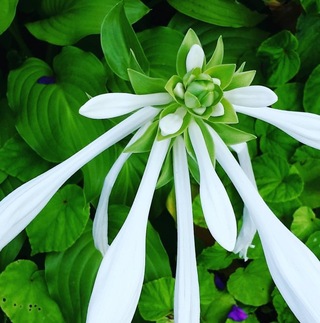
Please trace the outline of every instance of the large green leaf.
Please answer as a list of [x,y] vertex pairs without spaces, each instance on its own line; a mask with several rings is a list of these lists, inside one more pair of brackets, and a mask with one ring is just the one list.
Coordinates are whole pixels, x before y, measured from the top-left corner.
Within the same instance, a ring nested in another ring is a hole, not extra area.
[[0,14],[0,35],[9,27],[11,23],[14,18],[16,11],[16,7],[18,3],[19,0],[0,0],[0,9],[1,7]]
[[9,139],[16,134],[15,123],[14,117],[12,112],[8,105],[7,101],[4,99],[0,99],[0,147],[2,147],[6,142]]
[[299,70],[300,64],[300,60],[299,56],[297,52],[298,46],[298,42],[294,35],[287,31],[282,31],[277,34],[269,38],[262,43],[259,48],[258,54],[262,59],[265,66],[265,71],[268,85],[273,86],[280,85],[285,83],[296,75]]
[[303,187],[303,181],[296,167],[292,166],[283,158],[277,155],[265,154],[254,159],[253,164],[256,180],[260,193],[264,199],[268,202],[278,203],[292,200],[298,197],[302,193]]
[[101,28],[101,43],[105,58],[112,71],[124,80],[130,80],[126,69],[131,68],[135,70],[141,68],[144,72],[148,72],[149,64],[139,41],[124,11],[123,2],[119,2],[116,6],[113,7],[103,21]]
[[[60,162],[79,150],[103,133],[111,125],[111,121],[92,120],[79,115],[78,110],[88,99],[86,93],[92,96],[105,92],[105,73],[103,65],[94,55],[82,51],[74,47],[67,47],[53,60],[53,70],[43,61],[33,58],[27,60],[22,67],[10,73],[8,84],[8,101],[17,116],[17,129],[25,141],[43,158],[52,162]],[[98,194],[101,188],[104,175],[112,162],[115,154],[113,149],[110,149],[83,168],[85,179],[85,191],[89,200]]]
[[277,288],[276,287],[272,293],[272,302],[277,312],[277,316],[278,322],[289,323],[299,323],[299,321],[297,320],[292,312],[284,300],[282,296]]
[[258,23],[263,20],[264,16],[256,12],[252,11],[240,3],[233,0],[187,0],[183,1],[175,0],[168,0],[169,4],[182,13],[193,18],[216,25],[232,27],[254,26]]
[[70,323],[81,323],[85,322],[88,305],[96,274],[102,258],[101,254],[96,250],[93,244],[91,225],[90,221],[81,237],[68,249],[64,252],[47,254],[45,265],[45,276],[50,294],[54,300],[58,303],[64,316],[65,322]]
[[89,217],[89,206],[85,201],[82,189],[76,185],[67,185],[57,192],[42,211],[38,215],[27,227],[27,232],[32,249],[32,255],[40,252],[63,251],[70,247],[81,235],[85,227]]
[[303,99],[303,103],[305,111],[313,113],[320,114],[320,101],[319,94],[318,90],[320,86],[320,65],[318,65],[312,72],[307,81],[305,86]]
[[3,310],[12,322],[19,322],[38,323],[42,322],[55,323],[64,323],[64,320],[58,306],[55,302],[49,295],[44,278],[43,271],[39,271],[36,264],[28,260],[18,260],[8,266],[4,272],[0,276],[0,290],[1,306]]
[[[28,29],[36,38],[58,45],[69,45],[73,44],[85,36],[93,34],[99,34],[102,21],[105,16],[119,0],[70,0],[66,1],[60,0],[41,0],[40,9],[45,19],[30,23],[26,25]],[[125,0],[125,8],[128,18],[131,23],[135,22],[148,12],[148,8],[139,0]]]
[[243,268],[238,268],[230,277],[227,284],[228,291],[238,300],[243,303],[248,305],[259,306],[266,304],[270,301],[270,296],[273,285],[272,279],[265,261],[263,257],[252,261],[247,267]]

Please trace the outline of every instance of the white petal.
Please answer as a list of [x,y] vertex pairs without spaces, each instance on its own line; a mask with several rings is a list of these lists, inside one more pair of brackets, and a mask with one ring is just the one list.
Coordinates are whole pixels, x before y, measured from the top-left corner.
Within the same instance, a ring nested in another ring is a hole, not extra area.
[[79,113],[84,116],[95,119],[104,119],[111,118],[124,115],[132,112],[140,108],[148,106],[153,106],[166,104],[172,102],[172,97],[167,93],[159,93],[139,95],[134,94],[122,93],[108,93],[106,94],[98,95],[89,100],[80,108]]
[[261,86],[249,86],[245,87],[242,87],[227,91],[224,92],[224,96],[231,104],[236,105],[250,107],[263,107],[268,106],[273,104],[277,101],[277,97],[275,93],[267,87]]
[[176,323],[195,323],[200,322],[200,303],[199,288],[196,261],[194,237],[191,194],[189,173],[188,169],[187,158],[183,140],[180,136],[176,138],[173,148],[173,160],[175,188],[177,215],[178,246],[174,304],[174,317]]
[[187,113],[185,108],[178,108],[175,113],[171,113],[167,115],[160,119],[159,126],[162,135],[164,136],[173,134],[177,132],[181,127],[183,123],[183,119],[186,113]]
[[287,133],[294,138],[302,143],[303,143],[317,149],[320,149],[320,116],[315,114],[310,113],[302,112],[279,110],[271,108],[263,107],[265,108],[248,108],[240,106],[234,106],[236,111],[259,119],[269,123],[277,127]]
[[84,165],[100,153],[132,132],[149,120],[154,118],[158,114],[159,110],[155,108],[145,108],[132,115],[114,127],[65,161],[21,186],[6,197],[0,203],[0,250],[13,239],[29,224],[48,202],[63,183],[78,170]]
[[[123,166],[132,153],[121,153],[120,155],[113,165],[105,178],[102,190],[96,211],[93,223],[93,236],[95,247],[104,255],[109,247],[108,242],[108,207],[109,199],[112,189],[119,174]],[[126,147],[130,146],[132,144],[140,138],[145,132],[151,123],[149,121],[139,129],[129,142]]]
[[232,251],[235,245],[237,232],[235,216],[228,196],[226,191],[215,171],[210,159],[202,133],[199,127],[195,122],[191,122],[189,129],[190,138],[197,158],[200,174],[200,199],[206,222],[211,233],[218,243],[227,250]]
[[[242,226],[237,239],[235,247],[233,251],[235,253],[239,253],[239,256],[244,258],[245,262],[248,259],[247,254],[248,248],[253,247],[252,242],[256,232],[256,227],[248,210],[246,206],[244,206],[243,215],[243,221]],[[253,185],[257,188],[252,167],[251,161],[248,149],[247,143],[240,143],[242,144],[232,145],[232,149],[236,151],[240,165],[244,172],[250,180]]]
[[197,44],[194,44],[190,49],[186,59],[186,66],[187,72],[191,71],[193,68],[202,67],[204,62],[205,56],[204,52],[201,46]]
[[280,292],[291,309],[299,321],[303,323],[315,323],[320,322],[320,312],[319,308],[320,290],[320,262],[312,252],[281,223],[278,219],[271,211],[258,193],[255,187],[250,181],[218,135],[212,130],[216,146],[216,155],[217,159],[232,181],[247,207],[255,223],[259,233],[269,269],[274,280]]
[[118,323],[131,322],[138,302],[143,282],[145,265],[145,257],[146,229],[149,211],[156,184],[170,141],[168,140],[155,141],[140,185],[131,209],[125,222],[115,239],[108,249],[102,261],[97,274],[89,305],[87,316],[87,323],[102,323],[107,322]]
[[215,106],[214,107],[213,112],[211,114],[212,117],[216,117],[224,115],[224,107],[220,102]]

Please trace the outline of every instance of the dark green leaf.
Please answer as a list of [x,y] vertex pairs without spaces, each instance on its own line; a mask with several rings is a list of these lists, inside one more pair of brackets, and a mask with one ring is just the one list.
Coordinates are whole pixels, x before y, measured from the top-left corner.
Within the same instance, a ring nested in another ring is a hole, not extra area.
[[320,86],[320,65],[318,65],[312,72],[307,81],[305,86],[303,100],[303,105],[306,112],[314,113],[316,114],[320,114],[320,101],[319,94],[318,90]]
[[1,6],[0,15],[0,35],[9,27],[11,23],[15,16],[16,11],[16,7],[18,3],[18,0],[0,0],[0,8]]
[[318,258],[320,261],[320,243],[319,245],[320,237],[320,231],[317,231],[312,234],[311,234],[306,243],[307,247],[310,248],[310,249]]
[[[53,0],[49,1],[41,0],[41,10],[46,18],[26,25],[29,31],[37,38],[56,45],[70,45],[75,43],[82,38],[88,35],[95,34],[99,34],[102,21],[106,14],[111,10],[113,6],[117,4],[118,0],[92,0],[88,2],[87,0],[70,0],[66,1],[58,0]],[[131,23],[135,22],[148,12],[148,8],[139,0],[125,0],[125,8],[128,18]]]
[[[274,91],[278,97],[278,101],[272,105],[273,108],[285,110],[296,111],[303,111],[303,100],[304,84],[300,83],[287,83],[282,85],[275,89],[275,91]],[[287,94],[290,93],[290,95]]]
[[18,260],[8,266],[4,272],[0,276],[0,292],[1,306],[3,310],[12,322],[19,322],[38,323],[43,322],[60,323],[64,323],[64,320],[58,306],[55,302],[49,295],[43,275],[43,271],[39,271],[36,264],[28,260]]
[[89,206],[85,201],[82,189],[76,185],[67,185],[58,191],[45,207],[31,223],[27,226],[27,232],[32,249],[32,255],[40,252],[63,251],[70,247],[81,235],[85,227],[89,217]]

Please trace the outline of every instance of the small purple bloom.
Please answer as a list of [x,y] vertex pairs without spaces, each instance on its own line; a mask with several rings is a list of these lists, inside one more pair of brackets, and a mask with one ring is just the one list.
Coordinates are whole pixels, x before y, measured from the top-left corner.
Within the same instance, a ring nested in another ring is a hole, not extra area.
[[55,84],[56,82],[55,83],[55,78],[52,76],[43,76],[41,77],[37,80],[38,85],[39,84],[45,84],[43,85]]
[[228,319],[229,318],[237,322],[241,322],[248,318],[248,314],[241,308],[235,305],[233,305],[231,310],[228,315]]

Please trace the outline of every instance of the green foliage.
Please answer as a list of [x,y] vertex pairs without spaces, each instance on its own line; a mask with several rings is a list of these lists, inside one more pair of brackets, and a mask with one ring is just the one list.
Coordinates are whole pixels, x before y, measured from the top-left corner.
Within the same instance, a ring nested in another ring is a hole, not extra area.
[[0,13],[0,35],[9,27],[11,23],[14,18],[16,11],[16,7],[18,3],[19,0],[1,0],[0,3],[1,10]]

